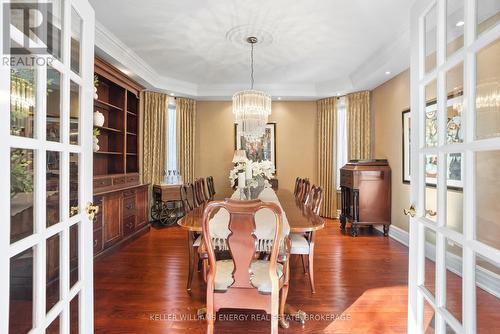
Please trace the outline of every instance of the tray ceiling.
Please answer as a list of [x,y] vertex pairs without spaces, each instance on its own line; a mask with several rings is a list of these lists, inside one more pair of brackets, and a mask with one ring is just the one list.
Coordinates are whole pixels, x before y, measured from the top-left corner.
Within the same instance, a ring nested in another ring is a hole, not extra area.
[[115,63],[118,67],[136,74],[138,79],[148,83],[150,87],[177,94],[209,99],[229,98],[235,90],[249,87],[249,46],[243,41],[250,35],[256,35],[261,42],[255,46],[255,72],[256,88],[265,89],[273,95],[292,99],[307,98],[311,99],[363,89],[370,89],[388,79],[387,70],[395,75],[409,66],[409,11],[413,0],[299,0],[209,1],[189,0],[180,1],[144,0],[90,0],[95,9],[98,26],[96,38],[98,53]]

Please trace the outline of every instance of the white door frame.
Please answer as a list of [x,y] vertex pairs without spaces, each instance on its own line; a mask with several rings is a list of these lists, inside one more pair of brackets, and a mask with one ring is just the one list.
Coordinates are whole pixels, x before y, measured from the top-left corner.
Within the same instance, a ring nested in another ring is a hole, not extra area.
[[[476,56],[477,52],[500,37],[500,23],[476,38],[476,0],[464,0],[464,47],[449,57],[446,53],[447,40],[446,29],[446,0],[419,0],[413,5],[410,17],[411,43],[411,116],[413,120],[411,133],[412,151],[411,202],[416,209],[416,217],[410,218],[409,255],[409,274],[408,333],[423,333],[424,300],[434,309],[436,333],[444,333],[447,325],[458,333],[476,333],[476,255],[480,255],[500,267],[500,250],[476,240],[475,153],[481,151],[500,150],[500,138],[475,139],[476,101],[475,97],[476,81]],[[461,62],[464,64],[463,80],[464,84],[463,101],[465,111],[462,118],[462,125],[465,133],[463,143],[447,144],[445,135],[446,123],[446,72]],[[463,220],[463,234],[450,229],[446,225],[446,198],[447,192],[446,177],[446,157],[447,153],[462,153],[464,161],[463,200],[464,205]],[[446,240],[450,240],[462,247],[462,321],[455,319],[446,308]],[[438,145],[434,147],[425,147],[424,142],[425,85],[437,79],[438,137]],[[426,217],[425,198],[424,155],[437,155],[439,163],[437,191],[437,219],[435,223]],[[431,73],[425,73],[425,32],[424,17],[435,4],[437,10],[436,21],[437,66]],[[435,296],[424,286],[425,246],[425,229],[436,232],[436,259]]]
[[[10,258],[30,248],[34,248],[33,269],[33,330],[29,333],[45,333],[45,329],[59,316],[61,333],[69,333],[70,327],[69,305],[72,298],[79,293],[79,333],[93,333],[93,249],[92,222],[87,215],[85,209],[88,202],[92,202],[92,133],[94,58],[94,35],[95,23],[94,12],[87,0],[63,0],[62,42],[62,62],[54,58],[52,67],[61,73],[61,107],[60,130],[61,142],[46,141],[46,66],[37,67],[36,82],[37,86],[35,120],[36,138],[29,138],[10,135],[10,87],[10,67],[0,64],[0,110],[5,111],[0,114],[0,169],[10,172],[10,151],[12,147],[33,150],[35,158],[34,171],[34,234],[10,244],[10,179],[4,174],[1,181],[0,204],[0,251],[0,333],[7,333],[9,328],[9,316]],[[46,151],[60,151],[60,223],[46,228],[46,191]],[[46,239],[59,233],[60,262],[59,277],[60,290],[59,302],[46,314]],[[82,19],[82,32],[80,48],[81,75],[71,72],[70,61],[71,17],[72,7]],[[73,145],[69,143],[70,118],[70,80],[80,86],[80,94],[79,145]],[[78,189],[78,214],[69,217],[69,152],[79,154]],[[70,244],[69,227],[79,223],[78,243],[79,281],[70,289],[70,270],[69,260]],[[0,17],[3,17],[4,4],[11,1],[1,0]],[[0,42],[3,42],[4,22],[0,26]]]

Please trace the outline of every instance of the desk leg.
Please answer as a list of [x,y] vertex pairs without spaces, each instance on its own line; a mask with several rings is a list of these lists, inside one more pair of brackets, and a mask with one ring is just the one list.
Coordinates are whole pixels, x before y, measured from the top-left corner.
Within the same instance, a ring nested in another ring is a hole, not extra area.
[[357,237],[359,233],[359,229],[357,225],[357,224],[359,220],[359,190],[355,189],[353,191],[353,220],[351,224],[351,234],[353,237]]
[[187,234],[187,244],[188,248],[189,264],[189,268],[187,286],[187,291],[189,292],[191,291],[191,287],[193,276],[194,268],[195,256],[195,252],[193,246],[194,241],[195,241],[194,237],[195,237],[194,233],[192,231],[188,231]]

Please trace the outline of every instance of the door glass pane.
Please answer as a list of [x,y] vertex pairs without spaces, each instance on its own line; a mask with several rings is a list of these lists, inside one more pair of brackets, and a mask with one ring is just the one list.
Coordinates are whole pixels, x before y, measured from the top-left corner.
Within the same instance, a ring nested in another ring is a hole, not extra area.
[[10,114],[11,134],[13,135],[27,137],[35,137],[35,121],[36,103],[35,70],[32,68],[17,66],[11,67],[11,68],[10,93]]
[[446,309],[460,322],[462,322],[462,247],[451,240],[447,239],[445,240],[446,254],[445,260],[446,270]]
[[79,222],[70,227],[70,289],[79,279],[79,249],[78,245],[80,236],[79,231]]
[[433,221],[436,221],[437,215],[437,194],[436,187],[438,179],[438,157],[435,155],[425,155],[425,179],[427,184],[425,194],[425,206],[426,212],[425,217]]
[[447,0],[447,55],[452,55],[456,51],[462,48],[464,44],[464,5],[463,0]]
[[70,305],[70,333],[73,334],[78,334],[79,332],[79,294],[78,294],[71,300]]
[[34,252],[32,248],[31,248],[15,256],[10,259],[10,275],[9,318],[9,333],[27,333],[32,329],[33,325],[33,270]]
[[45,332],[47,334],[59,334],[60,332],[60,316],[58,316],[47,328]]
[[432,306],[424,299],[424,312],[423,321],[424,321],[423,325],[424,333],[427,334],[431,334],[435,333],[435,312]]
[[435,259],[435,251],[436,233],[426,227],[425,232],[425,248],[424,252],[425,256],[425,266],[424,271],[425,275],[424,281],[424,285],[434,296],[435,294],[436,265],[434,261]]
[[60,220],[60,159],[60,152],[51,151],[47,151],[46,156],[46,166],[47,164],[46,173],[46,223],[47,227],[57,224]]
[[80,108],[80,86],[72,81],[70,83],[70,144],[79,145],[79,130]]
[[499,196],[500,180],[498,169],[500,165],[500,151],[491,151],[477,152],[475,157],[476,177],[476,214],[477,224],[476,239],[495,248],[500,249],[500,221],[498,218],[500,214]]
[[69,153],[70,164],[69,168],[70,176],[70,187],[69,191],[70,197],[70,217],[74,216],[74,215],[78,214],[79,210],[79,154],[75,153]]
[[47,48],[49,53],[55,57],[60,60],[62,59],[62,43],[61,45],[62,37],[62,33],[63,11],[62,0],[51,0],[52,7],[49,7],[49,13],[50,13],[48,25]]
[[80,73],[80,64],[81,48],[82,26],[82,20],[78,13],[72,7],[71,16],[71,67],[72,71],[78,74]]
[[476,139],[482,139],[500,136],[500,66],[499,62],[500,48],[500,39],[497,40],[487,46],[477,53],[476,65],[477,69],[476,96]]
[[61,121],[60,116],[61,118],[61,75],[58,71],[48,66],[47,73],[47,132],[46,136],[48,141],[53,141],[60,142],[61,138],[60,131]]
[[477,0],[477,34],[479,35],[487,30],[488,30],[496,25],[500,19],[500,2],[497,0]]
[[22,239],[34,233],[34,216],[33,212],[34,208],[34,153],[32,150],[18,149],[12,148],[10,155],[11,166],[10,183],[10,200],[11,230],[10,235],[11,243]]
[[57,234],[47,239],[46,244],[46,311],[49,312],[54,305],[59,301],[60,297],[60,238],[59,234]]
[[436,68],[436,63],[437,59],[436,55],[437,45],[437,38],[436,17],[437,7],[435,4],[430,11],[426,15],[424,19],[425,39],[424,43],[425,45],[425,71],[426,73],[430,72]]
[[463,61],[461,63],[449,70],[446,74],[447,104],[447,143],[462,143],[463,141],[462,121],[463,109]]
[[461,190],[463,187],[464,163],[463,154],[459,153],[451,153],[446,155],[447,161],[447,187],[448,185],[447,198],[446,227],[447,227],[462,234],[463,228],[463,210],[464,206],[463,199],[463,193]]
[[426,104],[425,113],[425,147],[433,147],[437,146],[438,142],[438,135],[437,112],[437,89],[436,80],[434,80],[425,87],[425,106]]
[[[500,285],[500,267],[487,260],[483,257],[476,255],[476,293],[477,327],[477,334],[490,334],[498,332],[496,329],[500,328],[500,319],[499,315],[500,305],[500,299],[492,293],[491,289]],[[488,282],[489,292],[484,285],[485,281]]]

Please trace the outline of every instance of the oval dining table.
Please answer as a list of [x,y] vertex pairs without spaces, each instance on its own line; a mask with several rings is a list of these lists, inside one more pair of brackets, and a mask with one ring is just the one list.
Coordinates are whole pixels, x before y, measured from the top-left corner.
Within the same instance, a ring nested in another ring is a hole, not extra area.
[[[287,218],[290,228],[290,233],[301,233],[317,231],[323,229],[325,225],[324,219],[319,216],[301,202],[297,200],[292,192],[288,190],[279,189],[275,191],[282,208]],[[202,233],[202,223],[203,213],[206,203],[197,207],[178,220],[177,224],[188,232],[189,269],[188,280],[188,291],[190,291],[190,283],[192,279],[192,269],[194,265],[195,256],[193,247],[193,243],[196,239],[196,235]],[[294,310],[294,308],[287,304],[287,313],[297,320],[304,324],[306,316],[305,312],[298,310]],[[198,315],[203,314],[204,309],[199,309]],[[216,196],[216,199],[223,200],[220,196]],[[281,325],[288,327],[285,322]]]

